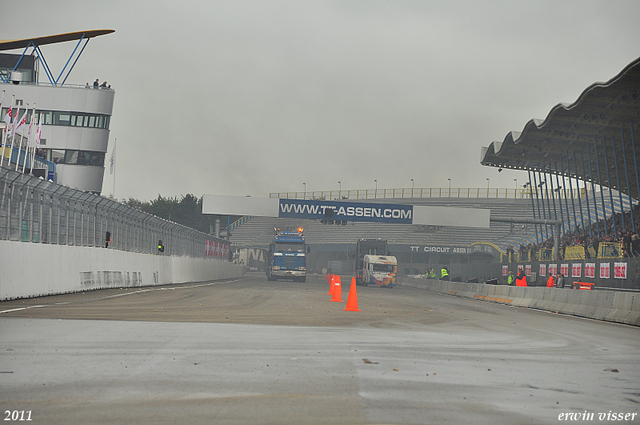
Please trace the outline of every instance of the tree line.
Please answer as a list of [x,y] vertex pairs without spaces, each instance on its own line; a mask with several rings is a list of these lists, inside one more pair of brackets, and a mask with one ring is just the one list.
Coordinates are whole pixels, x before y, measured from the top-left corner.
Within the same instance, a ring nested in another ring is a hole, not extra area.
[[124,204],[139,210],[194,229],[205,233],[209,233],[213,232],[216,217],[220,217],[220,228],[226,228],[228,224],[232,223],[241,217],[239,216],[224,216],[206,215],[202,214],[202,197],[198,198],[192,194],[188,194],[180,197],[164,197],[160,195],[155,199],[151,201],[141,201],[130,197]]

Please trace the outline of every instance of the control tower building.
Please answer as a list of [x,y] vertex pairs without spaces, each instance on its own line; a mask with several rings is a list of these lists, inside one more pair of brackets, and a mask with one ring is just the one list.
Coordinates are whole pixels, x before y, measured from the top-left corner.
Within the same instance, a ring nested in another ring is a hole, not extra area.
[[[10,106],[14,112],[20,107],[20,119],[28,104],[27,128],[35,105],[35,125],[42,123],[40,147],[35,158],[29,160],[25,150],[20,152],[17,146],[12,154],[8,141],[0,149],[0,156],[4,155],[3,167],[39,171],[42,176],[59,184],[100,195],[102,188],[105,163],[108,163],[107,152],[110,125],[115,93],[110,87],[94,87],[93,83],[76,85],[66,81],[90,39],[115,32],[113,30],[90,30],[28,39],[0,41],[0,96],[4,94],[0,118],[0,131],[5,131],[5,118]],[[54,75],[43,54],[42,46],[64,42],[74,43],[75,47],[65,65],[58,75]],[[27,129],[24,133],[26,139]]]

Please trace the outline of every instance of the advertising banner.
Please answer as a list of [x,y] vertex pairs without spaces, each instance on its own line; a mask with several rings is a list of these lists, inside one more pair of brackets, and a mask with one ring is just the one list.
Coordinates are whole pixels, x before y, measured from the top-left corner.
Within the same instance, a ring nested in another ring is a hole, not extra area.
[[456,254],[465,254],[473,252],[471,248],[456,246],[434,245],[417,246],[415,245],[396,245],[394,249],[398,252],[416,252],[433,253]]
[[229,245],[224,243],[210,240],[205,240],[205,255],[224,259],[228,258],[229,254]]
[[243,197],[215,195],[203,195],[202,214],[229,215],[243,215],[318,220],[351,221],[402,224],[416,224],[442,226],[490,228],[490,209],[394,204],[371,202],[358,202],[346,200],[317,200]]
[[617,279],[627,279],[627,263],[618,262],[614,262],[614,278]]
[[572,277],[581,277],[582,264],[580,263],[573,263],[572,266]]
[[585,273],[585,278],[595,278],[595,270],[596,266],[595,263],[585,263],[585,270],[584,275]]
[[205,240],[205,255],[208,256],[213,256],[213,241],[207,240]]
[[355,202],[351,203],[342,201],[338,202],[308,200],[280,199],[278,216],[282,218],[317,219],[323,219],[349,221],[376,222],[385,223],[408,224],[412,224],[413,216],[413,205],[400,205],[388,204]]
[[610,263],[600,263],[600,278],[603,279],[609,279],[610,277]]
[[539,276],[546,276],[547,273],[546,268],[547,270],[547,265],[545,264],[540,264],[539,267]]

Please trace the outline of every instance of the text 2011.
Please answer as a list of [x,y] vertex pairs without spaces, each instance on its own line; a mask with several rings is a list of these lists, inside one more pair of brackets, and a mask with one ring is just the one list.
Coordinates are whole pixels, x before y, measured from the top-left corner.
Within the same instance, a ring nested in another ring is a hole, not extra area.
[[32,411],[28,411],[22,410],[23,411],[15,410],[11,411],[9,410],[4,411],[5,415],[4,421],[32,421],[31,416]]

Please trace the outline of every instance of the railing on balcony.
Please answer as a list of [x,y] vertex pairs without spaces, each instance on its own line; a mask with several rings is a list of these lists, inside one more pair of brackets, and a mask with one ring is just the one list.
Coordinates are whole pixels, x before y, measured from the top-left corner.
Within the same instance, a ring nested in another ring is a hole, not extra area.
[[[338,200],[342,199],[357,200],[415,198],[481,198],[504,199],[530,199],[532,192],[530,188],[523,189],[493,188],[400,188],[396,189],[377,189],[345,190],[286,192],[270,193],[270,198],[314,200]],[[539,190],[537,195],[548,199],[553,198],[558,199],[571,198],[572,193],[568,190]],[[579,190],[573,189],[573,198],[584,196],[584,189]]]

